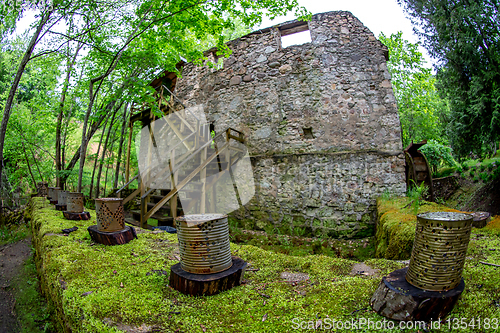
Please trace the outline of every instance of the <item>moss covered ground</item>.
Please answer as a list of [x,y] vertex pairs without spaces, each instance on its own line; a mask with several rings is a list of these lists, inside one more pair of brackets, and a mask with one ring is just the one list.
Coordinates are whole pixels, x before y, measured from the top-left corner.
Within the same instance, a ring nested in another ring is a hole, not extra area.
[[[211,297],[188,297],[168,287],[169,268],[179,260],[176,235],[138,230],[138,239],[124,245],[108,247],[92,243],[86,228],[95,222],[95,213],[91,211],[92,219],[88,221],[67,221],[41,198],[35,198],[31,203],[29,212],[33,234],[33,245],[36,250],[35,260],[40,278],[41,289],[55,308],[54,322],[58,332],[289,332],[301,324],[311,332],[313,327],[329,318],[339,321],[381,321],[385,320],[370,309],[369,301],[383,275],[404,266],[401,262],[384,259],[370,259],[364,263],[381,271],[378,275],[350,275],[354,261],[322,255],[291,256],[262,249],[256,246],[231,244],[232,253],[247,261],[252,269],[246,272],[242,286]],[[466,289],[450,317],[465,318],[480,317],[500,320],[500,268],[480,264],[480,260],[500,265],[500,242],[495,228],[474,230],[464,273]],[[280,279],[283,272],[308,274],[309,279],[293,282]],[[60,229],[76,226],[80,229],[64,237]],[[367,327],[355,331],[372,332],[376,330]],[[444,328],[431,332],[449,332]],[[479,332],[472,328],[461,332]],[[391,332],[402,332],[398,327]],[[412,333],[418,330],[405,330]],[[353,330],[337,330],[344,332]]]
[[404,260],[410,258],[415,234],[416,222],[417,222],[416,215],[421,213],[438,211],[459,212],[459,211],[436,203],[423,201],[419,204],[414,203],[409,197],[380,197],[377,201],[377,210],[376,247],[375,256],[380,258]]

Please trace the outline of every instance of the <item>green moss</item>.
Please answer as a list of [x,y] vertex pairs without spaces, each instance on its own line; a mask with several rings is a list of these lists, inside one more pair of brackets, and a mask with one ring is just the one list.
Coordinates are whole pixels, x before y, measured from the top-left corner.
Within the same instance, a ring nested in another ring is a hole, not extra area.
[[[138,234],[138,238],[125,245],[107,247],[90,242],[86,228],[96,221],[67,221],[51,208],[37,208],[35,199],[32,208],[33,243],[36,249],[35,260],[42,290],[54,307],[57,332],[121,332],[113,323],[135,327],[147,325],[145,331],[176,332],[291,332],[293,319],[310,320],[328,317],[343,320],[362,318],[380,322],[383,318],[370,310],[369,300],[380,282],[381,276],[350,276],[354,261],[321,255],[292,256],[268,251],[256,246],[231,244],[232,253],[247,261],[251,267],[259,269],[245,272],[243,285],[211,297],[188,297],[168,287],[168,276],[172,265],[178,262],[176,251],[176,235],[144,231]],[[500,318],[497,302],[500,279],[497,268],[479,264],[479,259],[500,265],[500,252],[488,250],[500,246],[498,237],[487,232],[475,230],[464,272],[466,289],[451,315],[455,317]],[[381,269],[383,274],[402,267],[401,263],[380,259],[373,259],[366,262],[370,266]],[[281,280],[280,275],[284,271],[306,273],[310,278],[294,285]],[[66,237],[59,234],[60,229],[78,225],[80,229]],[[322,242],[316,245],[317,252],[326,250]],[[292,240],[285,237],[283,241],[293,247]]]
[[425,202],[418,209],[417,214],[413,214],[410,199],[405,197],[399,198],[378,198],[377,205],[378,216],[376,238],[377,242],[376,247],[376,257],[390,259],[410,259],[415,234],[416,222],[416,216],[418,213],[434,211],[457,211],[435,203]]

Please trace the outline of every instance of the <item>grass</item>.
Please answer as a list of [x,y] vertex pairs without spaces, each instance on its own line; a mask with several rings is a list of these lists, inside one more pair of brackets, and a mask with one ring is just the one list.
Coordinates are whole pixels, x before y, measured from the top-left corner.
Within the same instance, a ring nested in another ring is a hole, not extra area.
[[51,312],[45,300],[39,291],[40,287],[35,263],[32,255],[24,264],[22,271],[13,281],[13,293],[16,301],[15,306],[15,310],[16,316],[21,327],[20,333],[29,333],[54,332],[51,320]]
[[[303,321],[314,321],[326,318],[345,321],[362,319],[380,322],[385,319],[371,310],[369,300],[380,282],[381,276],[349,275],[355,261],[323,255],[293,256],[264,249],[260,246],[231,244],[232,253],[247,261],[251,267],[259,269],[245,272],[243,285],[211,297],[192,297],[181,294],[168,286],[169,267],[177,262],[177,235],[145,231],[129,244],[108,247],[92,243],[85,228],[95,221],[67,221],[51,208],[43,208],[37,198],[31,205],[33,244],[37,250],[36,263],[41,279],[41,289],[56,309],[54,317],[57,330],[62,332],[66,326],[74,332],[122,332],[126,328],[146,331],[175,332],[291,332],[294,318]],[[480,265],[479,260],[500,264],[500,251],[488,251],[500,246],[498,237],[486,229],[474,230],[464,274],[467,288],[450,317],[463,317],[500,318],[500,309],[496,304],[500,279],[497,268]],[[384,259],[369,259],[366,263],[384,274],[404,266],[402,263]],[[284,271],[307,273],[310,279],[290,284],[279,277]],[[61,236],[60,229],[78,225],[79,230],[67,236]],[[385,207],[397,213],[397,204],[386,201]],[[430,332],[447,332],[444,328]],[[391,332],[401,332],[396,328]],[[365,329],[359,332],[372,332]],[[468,333],[474,330],[461,330]]]
[[4,225],[0,226],[0,247],[7,244],[14,243],[27,237],[29,233],[29,228],[24,224],[20,225],[15,224],[11,225]]

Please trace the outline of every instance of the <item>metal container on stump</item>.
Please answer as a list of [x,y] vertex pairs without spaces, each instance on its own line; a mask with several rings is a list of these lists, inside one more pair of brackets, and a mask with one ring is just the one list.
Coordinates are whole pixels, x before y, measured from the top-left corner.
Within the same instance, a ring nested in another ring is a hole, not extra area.
[[97,225],[90,225],[87,229],[91,237],[94,242],[106,245],[116,245],[125,244],[137,238],[135,228],[125,225],[123,202],[123,198],[97,198],[95,200]]
[[66,198],[67,211],[71,213],[81,213],[84,211],[83,198],[83,193],[77,192],[68,192]]
[[48,197],[48,183],[43,181],[42,182],[38,182],[36,186],[37,190],[37,192],[36,196],[41,197]]
[[52,193],[50,201],[51,204],[56,205],[58,202],[58,194],[60,190],[60,187],[53,187],[52,189]]
[[95,198],[96,213],[97,227],[100,232],[113,232],[122,230],[125,228],[125,224],[123,202],[123,198]]
[[65,211],[67,208],[67,197],[68,191],[63,190],[59,190],[58,193],[58,202],[56,206],[56,210]]
[[176,218],[176,223],[181,261],[181,267],[184,271],[196,274],[209,274],[221,272],[231,267],[232,262],[229,239],[229,231],[227,215],[221,214],[197,214],[193,215],[187,215]]
[[241,284],[247,264],[240,258],[231,256],[229,238],[228,215],[220,214],[195,214],[176,217],[176,223],[180,254],[180,263],[171,266],[169,282],[169,286],[187,295],[196,296],[210,296],[228,290]]
[[462,271],[465,261],[465,257],[469,241],[473,219],[472,215],[463,213],[449,212],[430,212],[417,215],[417,225],[415,238],[410,262],[406,278],[407,282],[416,287],[424,290],[433,291],[443,291],[452,290],[460,284]]

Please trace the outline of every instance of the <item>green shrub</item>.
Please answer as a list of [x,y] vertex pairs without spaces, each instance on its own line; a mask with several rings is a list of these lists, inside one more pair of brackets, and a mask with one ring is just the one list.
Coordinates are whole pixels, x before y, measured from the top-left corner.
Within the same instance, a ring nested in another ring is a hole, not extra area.
[[420,148],[420,152],[425,155],[435,175],[438,167],[443,166],[455,167],[457,163],[452,156],[452,148],[441,144],[434,140],[429,140],[425,145]]
[[462,169],[466,171],[470,168],[469,167],[466,162],[463,162],[461,165]]
[[475,172],[474,174],[474,170],[471,169],[469,172],[470,177],[474,177]]
[[479,176],[483,181],[484,182],[488,182],[490,178],[489,174],[485,172],[481,173],[480,172]]

